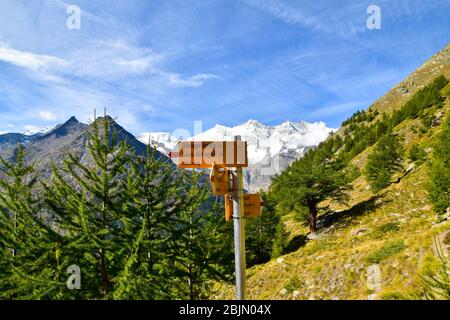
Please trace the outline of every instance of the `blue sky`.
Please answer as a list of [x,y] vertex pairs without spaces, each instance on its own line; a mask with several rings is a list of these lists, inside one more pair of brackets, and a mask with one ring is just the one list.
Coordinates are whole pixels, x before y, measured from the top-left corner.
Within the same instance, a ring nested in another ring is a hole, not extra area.
[[[118,0],[112,1],[0,0],[0,133],[52,126],[74,115],[83,122],[92,117],[93,109],[101,110],[105,107],[122,125],[135,134],[148,131],[172,131],[181,127],[192,131],[194,120],[202,120],[204,130],[218,124],[233,126],[252,118],[268,124],[278,124],[286,120],[324,121],[328,126],[335,127],[355,111],[367,107],[431,56],[450,42],[450,4],[449,0],[431,1],[414,0],[376,1],[358,1],[204,0],[156,1]],[[370,30],[366,28],[367,6],[377,4],[381,10],[381,30]],[[67,29],[67,5],[77,4],[82,11],[80,30]]]

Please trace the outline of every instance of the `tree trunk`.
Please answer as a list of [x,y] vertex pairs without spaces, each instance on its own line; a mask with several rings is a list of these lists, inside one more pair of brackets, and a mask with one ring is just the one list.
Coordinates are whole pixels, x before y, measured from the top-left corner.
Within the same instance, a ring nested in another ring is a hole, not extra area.
[[317,224],[317,215],[318,211],[316,205],[314,204],[310,205],[309,206],[309,211],[308,220],[311,234],[312,233],[316,233],[317,229],[316,222]]
[[100,249],[100,266],[101,280],[100,287],[104,294],[107,294],[109,290],[109,285],[110,285],[108,277],[106,270],[105,262],[105,258],[104,254],[103,249]]
[[190,264],[188,268],[189,272],[188,284],[189,286],[189,300],[193,300],[195,299],[194,290],[193,279],[192,268]]

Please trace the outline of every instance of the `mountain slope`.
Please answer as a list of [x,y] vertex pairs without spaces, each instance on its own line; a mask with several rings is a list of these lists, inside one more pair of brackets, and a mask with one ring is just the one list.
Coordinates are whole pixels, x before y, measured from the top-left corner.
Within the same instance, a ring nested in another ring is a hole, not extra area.
[[[22,143],[25,147],[26,161],[35,163],[37,172],[41,178],[47,178],[51,173],[51,164],[61,165],[66,157],[68,153],[81,158],[83,162],[90,161],[90,157],[87,145],[89,132],[93,130],[92,125],[83,124],[74,117],[72,117],[64,123],[57,126],[47,133],[29,136],[21,134],[10,134],[0,135],[0,155],[6,159],[13,159],[14,152],[17,147],[17,143]],[[146,145],[136,139],[132,134],[128,132],[114,121],[111,117],[107,116],[104,118],[100,117],[95,120],[101,123],[106,118],[112,130],[117,132],[118,141],[126,141],[138,155],[144,155],[146,152]],[[155,156],[166,161],[171,160],[156,150]]]
[[[289,233],[289,241],[296,246],[292,252],[267,263],[248,269],[248,294],[250,299],[394,299],[417,298],[421,288],[420,275],[424,268],[435,260],[436,255],[432,240],[435,235],[444,240],[444,251],[450,252],[450,209],[444,216],[438,217],[430,205],[426,186],[428,182],[428,169],[426,163],[409,160],[406,155],[401,170],[392,178],[389,186],[376,193],[372,191],[363,174],[353,181],[348,206],[334,204],[327,200],[321,203],[322,210],[318,220],[319,233],[313,236],[308,234],[309,230],[297,212],[293,211],[283,216],[283,222]],[[338,131],[338,135],[348,142],[358,130],[369,135],[371,125],[382,119],[384,111],[393,116],[393,111],[405,107],[421,89],[433,82],[438,76],[443,75],[450,79],[450,45],[434,56],[410,76],[374,103],[368,111],[352,116]],[[445,99],[441,107],[427,105],[423,117],[402,117],[400,122],[395,124],[393,131],[408,153],[414,145],[419,146],[429,158],[442,127],[442,120],[450,116],[450,83],[440,93]],[[351,154],[353,164],[362,170],[377,141],[358,149],[358,140],[346,150],[346,142],[340,150]],[[232,286],[217,284],[215,298],[233,298]],[[410,91],[402,94],[399,88],[407,84]]]
[[[255,120],[250,120],[245,123],[234,127],[229,127],[218,125],[190,139],[201,141],[233,140],[235,135],[240,135],[242,139],[248,142],[249,167],[244,170],[244,183],[246,188],[251,191],[255,191],[259,189],[267,190],[271,182],[273,176],[281,172],[295,160],[299,158],[308,150],[315,147],[321,142],[327,138],[330,132],[335,130],[327,127],[321,122],[317,123],[297,122],[288,121],[276,126],[267,126]],[[178,140],[175,136],[169,133],[161,132],[155,133],[144,133],[137,138],[144,143],[150,142],[160,151],[166,154],[174,148]]]

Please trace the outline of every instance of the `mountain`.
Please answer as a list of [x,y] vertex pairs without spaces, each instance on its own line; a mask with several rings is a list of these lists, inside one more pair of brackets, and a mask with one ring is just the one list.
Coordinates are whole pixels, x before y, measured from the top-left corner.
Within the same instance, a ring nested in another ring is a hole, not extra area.
[[[335,129],[327,128],[323,122],[313,123],[303,122],[294,122],[288,121],[276,126],[267,126],[255,120],[250,120],[242,124],[234,127],[229,127],[218,125],[189,139],[200,141],[210,141],[233,140],[236,135],[240,135],[242,139],[248,142],[248,151],[249,167],[244,170],[244,187],[250,191],[256,191],[259,189],[267,190],[270,185],[273,176],[280,173],[285,169],[295,160],[301,157],[308,149],[316,147],[319,143],[326,139],[331,132],[335,131]],[[173,134],[166,132],[155,132],[153,133],[144,133],[137,137],[142,143],[149,143],[162,153],[166,154],[174,148],[178,140]]]
[[[434,152],[439,145],[450,154],[448,141],[442,142],[440,137],[444,130],[445,119],[450,118],[450,46],[448,46],[431,58],[364,111],[356,113],[343,123],[335,135],[328,138],[320,151],[349,156],[351,164],[362,171],[351,183],[353,189],[346,191],[348,197],[347,204],[333,203],[329,197],[318,204],[317,233],[311,233],[302,211],[303,202],[296,207],[285,207],[283,201],[289,196],[279,183],[283,183],[291,189],[294,201],[308,187],[295,183],[303,172],[289,169],[282,173],[283,181],[274,183],[268,196],[271,201],[272,210],[282,215],[282,224],[287,234],[285,250],[282,255],[249,269],[247,279],[248,299],[338,300],[357,299],[427,299],[423,278],[428,274],[448,274],[448,255],[450,251],[450,205],[444,213],[435,211],[429,195],[430,172],[429,168],[434,162]],[[386,136],[397,138],[399,144],[393,144],[399,154],[397,171],[382,186],[381,190],[374,190],[365,174],[370,155],[375,155]],[[222,283],[212,298],[229,299],[234,297],[234,286]],[[440,260],[435,239],[439,239],[446,260]],[[420,157],[413,154],[412,150],[420,150]],[[444,171],[442,181],[450,174]]]
[[[87,145],[89,132],[93,130],[92,125],[85,124],[78,121],[75,117],[71,118],[44,134],[38,133],[30,136],[18,133],[11,133],[0,135],[0,156],[8,160],[14,159],[14,152],[19,142],[25,146],[26,161],[35,162],[37,173],[43,178],[48,177],[51,173],[51,164],[54,163],[58,165],[62,164],[68,153],[79,157],[85,162],[90,161],[90,157]],[[112,130],[117,132],[118,141],[126,141],[138,155],[144,155],[146,152],[146,145],[139,141],[131,134],[118,124],[109,116],[96,118],[96,122],[101,122],[107,119]],[[167,161],[171,161],[165,156],[156,150],[156,157]]]

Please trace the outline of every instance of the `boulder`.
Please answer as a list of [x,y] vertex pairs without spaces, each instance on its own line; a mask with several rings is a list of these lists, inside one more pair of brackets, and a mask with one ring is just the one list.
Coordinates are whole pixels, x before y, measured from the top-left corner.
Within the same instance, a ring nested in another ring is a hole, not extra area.
[[380,291],[381,289],[381,270],[378,264],[373,264],[367,268],[367,288],[372,291],[376,293]]
[[359,236],[367,232],[368,230],[369,232],[369,229],[365,227],[361,227],[363,228],[354,229],[350,231],[350,236],[354,237],[355,236]]

